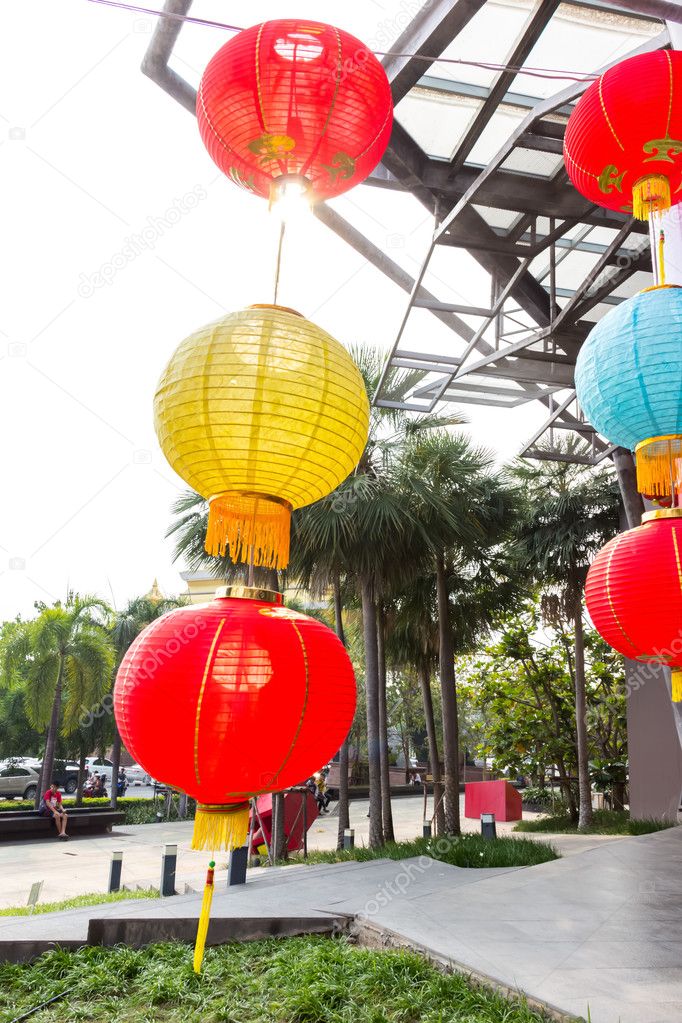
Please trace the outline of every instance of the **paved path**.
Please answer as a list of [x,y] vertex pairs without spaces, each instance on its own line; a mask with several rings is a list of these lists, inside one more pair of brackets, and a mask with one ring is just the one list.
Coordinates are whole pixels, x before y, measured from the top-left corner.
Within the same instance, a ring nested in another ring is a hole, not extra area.
[[[369,922],[400,935],[404,940],[578,1015],[591,1014],[592,1023],[680,1023],[682,1009],[682,828],[647,836],[602,843],[582,853],[536,867],[505,870],[463,870],[424,859],[285,868],[253,872],[245,888],[227,890],[220,884],[214,900],[214,914],[228,917],[297,916],[317,913],[363,915]],[[21,919],[0,918],[0,941],[40,938],[83,939],[89,917],[182,917],[199,915],[199,894],[143,904],[128,903]]]
[[[159,885],[161,848],[167,843],[178,844],[177,888],[182,891],[184,883],[198,884],[205,868],[206,854],[190,850],[193,823],[169,823],[119,827],[111,834],[73,837],[67,844],[50,835],[33,840],[0,843],[0,908],[25,904],[32,882],[44,880],[41,902],[56,901],[80,894],[107,890],[111,851],[123,850],[122,883],[129,887]],[[398,840],[412,839],[421,833],[422,797],[406,797],[393,800],[395,829]],[[336,849],[338,818],[334,815],[318,817],[309,831],[309,848],[323,850]],[[565,856],[615,839],[596,836],[554,836],[536,835],[537,840],[552,841]],[[357,846],[368,844],[367,800],[351,803],[351,824],[355,828]],[[481,830],[478,821],[462,819],[463,829],[473,831]],[[217,864],[219,873],[227,871],[227,858],[218,856]],[[498,824],[498,834],[511,833],[513,824]]]

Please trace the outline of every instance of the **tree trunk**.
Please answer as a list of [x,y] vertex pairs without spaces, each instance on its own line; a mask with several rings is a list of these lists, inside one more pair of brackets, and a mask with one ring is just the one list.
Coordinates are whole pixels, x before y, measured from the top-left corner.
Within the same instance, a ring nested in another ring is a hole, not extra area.
[[586,716],[586,700],[583,627],[582,618],[582,603],[579,599],[574,621],[575,637],[575,698],[579,796],[580,797],[578,831],[588,830],[592,826],[593,820],[588,755],[588,746]]
[[[339,787],[337,849],[343,849],[345,829],[350,827],[349,810],[349,789],[348,780],[349,758],[349,745],[347,736],[342,744],[339,753]],[[345,635],[343,623],[343,611],[339,576],[335,576],[333,583],[333,591],[335,622],[335,629],[338,637],[345,647]]]
[[572,822],[577,824],[578,820],[578,809],[575,802],[574,793],[565,763],[564,758],[557,758],[557,766],[559,770],[559,785],[568,809],[569,816]]
[[379,735],[379,747],[381,778],[382,816],[384,842],[395,842],[391,803],[389,753],[387,729],[388,725],[386,682],[385,625],[382,608],[378,607],[377,612],[378,689]]
[[365,662],[365,676],[369,785],[369,811],[370,815],[369,846],[375,848],[383,845],[381,774],[379,744],[379,678],[376,611],[372,581],[364,576],[361,581],[361,592]]
[[86,758],[87,754],[85,750],[81,749],[79,757],[79,767],[76,794],[75,795],[75,806],[82,806],[83,798],[83,790],[86,777]]
[[51,716],[46,738],[46,744],[40,777],[40,782],[34,802],[35,809],[38,809],[43,794],[51,784],[54,763],[56,739],[58,734],[63,686],[62,671],[62,666],[60,665],[53,701]]
[[439,652],[439,669],[442,698],[444,769],[445,767],[445,833],[451,835],[460,835],[459,778],[459,735],[456,686],[454,666],[454,647],[449,618],[449,606],[446,569],[443,554],[438,554],[436,561],[436,574],[438,606]]
[[430,768],[433,780],[433,791],[435,822],[435,833],[439,835],[445,833],[445,815],[443,803],[443,789],[440,768],[440,762],[432,699],[429,668],[426,661],[419,666],[418,672],[426,724],[429,753]]
[[614,781],[612,785],[612,809],[616,811],[623,811],[625,808],[625,781]]
[[273,856],[274,860],[288,859],[287,841],[285,833],[284,808],[284,796],[282,792],[273,793],[272,800],[272,842]]
[[114,723],[114,733],[111,756],[112,766],[112,779],[110,797],[110,806],[115,809],[117,805],[118,791],[118,780],[122,742],[117,726]]

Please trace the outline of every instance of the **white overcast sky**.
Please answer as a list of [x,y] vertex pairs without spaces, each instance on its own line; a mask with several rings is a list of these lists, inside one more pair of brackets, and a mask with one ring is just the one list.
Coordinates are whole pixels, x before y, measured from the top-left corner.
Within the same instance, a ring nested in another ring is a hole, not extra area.
[[[0,506],[0,617],[31,613],[34,600],[62,599],[68,588],[100,594],[121,606],[128,598],[147,591],[155,575],[167,594],[183,589],[170,542],[164,539],[172,502],[183,485],[164,462],[152,427],[152,400],[156,381],[171,352],[184,336],[211,319],[254,302],[271,301],[275,229],[264,202],[243,193],[219,174],[202,146],[194,119],[138,71],[150,39],[152,19],[76,0],[23,0],[3,5],[0,26],[0,199],[2,216],[0,338],[1,501]],[[283,303],[297,308],[346,344],[372,342],[387,348],[395,336],[407,297],[312,217],[285,251]],[[431,221],[417,201],[363,186],[336,202],[336,208],[414,274],[426,247]],[[294,13],[334,21],[371,43],[383,28],[395,37],[418,5],[407,0],[355,0],[335,5],[298,0]],[[472,436],[505,459],[513,455],[543,416],[538,405],[514,412],[467,408]],[[228,37],[216,29],[185,28],[175,68],[196,84],[206,61]],[[283,15],[282,3],[198,1],[197,14],[245,24]],[[465,254],[452,254],[450,293],[483,305],[489,300],[488,279]],[[151,245],[119,267],[130,238],[144,234]],[[96,288],[101,273],[109,282]]]

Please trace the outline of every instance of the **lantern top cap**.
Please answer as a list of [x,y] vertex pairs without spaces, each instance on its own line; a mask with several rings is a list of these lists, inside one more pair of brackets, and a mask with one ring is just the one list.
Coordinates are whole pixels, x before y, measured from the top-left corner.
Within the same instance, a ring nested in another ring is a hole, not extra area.
[[292,308],[276,304],[266,303],[258,303],[248,306],[248,309],[253,309],[274,310],[280,312],[284,312],[303,318],[301,313]]
[[643,514],[642,519],[642,525],[644,523],[661,519],[682,519],[682,508],[662,508],[660,509],[654,509]]
[[283,605],[283,595],[278,592],[261,588],[242,585],[231,585],[217,588],[215,595],[216,599],[232,598],[252,600],[280,605]]

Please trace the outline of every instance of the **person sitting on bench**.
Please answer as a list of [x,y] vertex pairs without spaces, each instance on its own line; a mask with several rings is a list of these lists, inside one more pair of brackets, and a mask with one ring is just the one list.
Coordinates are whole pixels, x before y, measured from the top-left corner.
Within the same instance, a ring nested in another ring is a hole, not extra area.
[[67,815],[62,806],[62,797],[54,781],[44,795],[40,812],[43,816],[53,817],[57,830],[57,837],[61,839],[69,839],[66,833],[67,819]]

